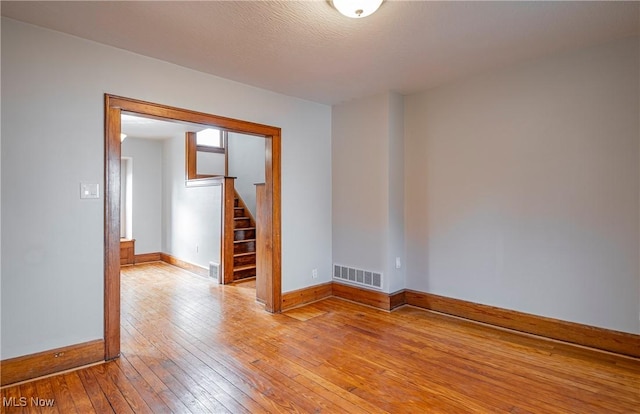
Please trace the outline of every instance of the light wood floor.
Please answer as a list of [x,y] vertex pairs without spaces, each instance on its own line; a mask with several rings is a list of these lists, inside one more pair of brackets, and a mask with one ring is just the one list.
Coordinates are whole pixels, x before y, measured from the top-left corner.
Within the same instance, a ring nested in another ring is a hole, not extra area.
[[255,290],[249,285],[222,286],[165,264],[156,263],[122,269],[122,357],[116,361],[2,390],[2,397],[55,398],[53,409],[3,409],[3,412],[115,413],[207,413],[270,413],[287,412],[312,413],[634,413],[640,412],[640,361],[503,331],[409,307],[389,313],[332,298],[278,315],[267,314],[254,302]]

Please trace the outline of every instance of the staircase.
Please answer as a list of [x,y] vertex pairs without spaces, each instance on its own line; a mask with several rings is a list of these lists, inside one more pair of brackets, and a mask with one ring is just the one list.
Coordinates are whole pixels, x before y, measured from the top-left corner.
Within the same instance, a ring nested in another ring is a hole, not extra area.
[[234,208],[234,247],[233,254],[233,281],[254,277],[256,276],[256,228],[255,221],[242,199],[239,196],[235,191]]

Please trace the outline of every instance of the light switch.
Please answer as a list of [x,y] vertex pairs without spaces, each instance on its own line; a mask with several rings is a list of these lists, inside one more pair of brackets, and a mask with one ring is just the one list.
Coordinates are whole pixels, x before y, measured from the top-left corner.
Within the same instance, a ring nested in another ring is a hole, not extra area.
[[80,183],[80,199],[99,199],[99,183]]

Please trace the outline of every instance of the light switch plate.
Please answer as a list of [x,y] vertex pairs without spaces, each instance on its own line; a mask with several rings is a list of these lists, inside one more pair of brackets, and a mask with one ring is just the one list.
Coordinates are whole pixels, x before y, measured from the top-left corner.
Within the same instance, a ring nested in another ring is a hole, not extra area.
[[99,183],[80,183],[80,199],[99,199]]

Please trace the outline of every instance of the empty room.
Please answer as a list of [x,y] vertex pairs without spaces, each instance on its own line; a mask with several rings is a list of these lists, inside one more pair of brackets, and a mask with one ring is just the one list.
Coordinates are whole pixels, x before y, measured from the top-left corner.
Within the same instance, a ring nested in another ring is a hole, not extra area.
[[0,252],[0,374],[3,413],[508,413],[640,413],[640,2],[515,2],[354,0],[264,1],[1,1]]

